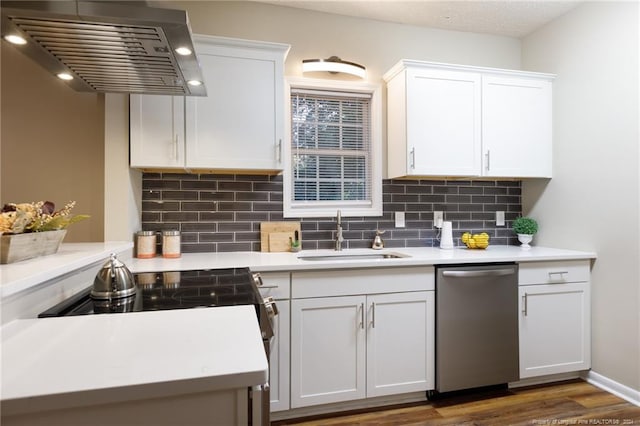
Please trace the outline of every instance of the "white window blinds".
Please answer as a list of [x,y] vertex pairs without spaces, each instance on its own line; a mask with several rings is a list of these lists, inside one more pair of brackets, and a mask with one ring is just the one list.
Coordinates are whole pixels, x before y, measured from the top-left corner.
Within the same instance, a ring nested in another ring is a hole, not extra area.
[[371,112],[371,95],[367,94],[291,88],[291,122],[292,126],[291,153],[292,204],[306,203],[323,204],[371,204],[372,175]]

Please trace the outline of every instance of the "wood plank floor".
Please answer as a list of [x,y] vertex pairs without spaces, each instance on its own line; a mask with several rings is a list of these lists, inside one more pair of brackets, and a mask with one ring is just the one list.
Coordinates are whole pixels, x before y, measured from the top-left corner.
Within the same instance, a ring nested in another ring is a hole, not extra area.
[[556,384],[506,390],[495,390],[473,395],[457,395],[430,402],[411,404],[364,412],[353,412],[341,415],[277,421],[271,424],[275,426],[294,425],[315,426],[380,425],[459,425],[463,426],[560,425],[640,425],[640,408],[581,380],[575,380]]

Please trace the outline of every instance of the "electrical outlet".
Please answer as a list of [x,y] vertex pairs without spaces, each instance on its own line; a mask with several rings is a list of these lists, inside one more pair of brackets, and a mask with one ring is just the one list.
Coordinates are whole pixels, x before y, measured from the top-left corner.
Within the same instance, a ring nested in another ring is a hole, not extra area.
[[496,222],[496,226],[505,226],[505,212],[503,211],[496,211],[496,219],[495,217]]
[[404,228],[405,226],[405,212],[395,212],[395,227],[398,228]]
[[434,211],[433,223],[435,228],[440,228],[442,227],[443,219],[443,211]]

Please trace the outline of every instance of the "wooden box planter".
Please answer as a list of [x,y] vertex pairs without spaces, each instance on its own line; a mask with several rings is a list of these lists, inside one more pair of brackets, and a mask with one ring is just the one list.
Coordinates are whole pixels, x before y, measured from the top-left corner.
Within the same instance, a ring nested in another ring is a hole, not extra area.
[[37,257],[53,254],[57,252],[66,234],[66,230],[50,231],[18,234],[4,235],[0,236],[0,264],[8,264]]

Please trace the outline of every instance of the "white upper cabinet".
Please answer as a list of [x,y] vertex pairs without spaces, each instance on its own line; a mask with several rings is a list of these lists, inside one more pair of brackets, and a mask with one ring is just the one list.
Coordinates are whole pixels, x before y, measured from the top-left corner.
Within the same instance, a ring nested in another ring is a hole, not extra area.
[[387,82],[388,150],[388,177],[420,176],[463,177],[551,177],[552,133],[552,75],[535,73],[402,60],[383,76]]
[[185,144],[184,97],[180,96],[145,95],[130,95],[130,167],[145,168],[172,168],[183,169],[185,164]]
[[552,177],[552,81],[516,76],[484,76],[482,82],[482,143],[484,152],[483,175],[495,177]]
[[187,166],[194,168],[209,168],[221,170],[283,170],[282,158],[284,123],[284,61],[290,46],[275,43],[249,42],[217,37],[195,36],[195,42],[209,96],[186,98],[186,144]]
[[207,97],[179,97],[148,95],[131,95],[130,134],[131,167],[148,168],[180,168],[190,170],[277,172],[283,169],[282,157],[284,124],[284,62],[289,49],[289,45],[207,36],[194,36],[195,44],[207,89]]
[[480,134],[481,114],[481,74],[422,68],[409,68],[388,82],[388,164],[390,177],[409,175],[449,176],[453,175],[466,176],[476,176],[480,168],[481,146]]

